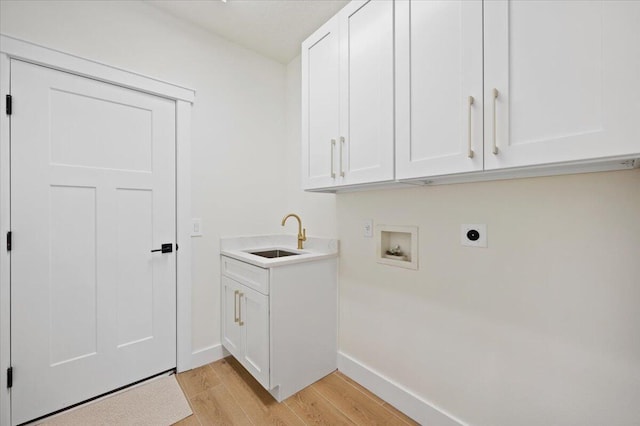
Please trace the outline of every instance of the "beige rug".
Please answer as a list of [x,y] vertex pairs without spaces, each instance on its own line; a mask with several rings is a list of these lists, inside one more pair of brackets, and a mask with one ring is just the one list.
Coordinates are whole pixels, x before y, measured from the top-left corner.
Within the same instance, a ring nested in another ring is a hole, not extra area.
[[37,425],[69,426],[144,425],[154,426],[172,425],[193,413],[174,375],[171,375],[89,404],[45,420]]

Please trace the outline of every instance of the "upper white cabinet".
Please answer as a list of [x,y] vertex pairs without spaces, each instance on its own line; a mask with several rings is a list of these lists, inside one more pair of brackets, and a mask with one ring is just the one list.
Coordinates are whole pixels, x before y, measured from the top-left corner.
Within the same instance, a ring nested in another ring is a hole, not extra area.
[[569,1],[548,2],[520,1],[485,1],[484,6],[485,170],[622,156],[640,153],[640,3],[636,1]]
[[339,60],[340,56],[339,23],[337,16],[330,20],[302,44],[302,154],[303,188],[320,188],[336,185],[335,150],[340,131],[339,123],[340,103],[339,85],[340,81]]
[[[396,84],[397,96],[396,179],[409,179],[454,175],[477,171],[509,170],[514,177],[525,167],[577,163],[583,161],[640,155],[640,128],[635,122],[640,115],[640,31],[640,2],[592,1],[490,1],[470,0],[439,2],[403,1],[396,3]],[[471,179],[480,178],[476,172]]]
[[394,121],[393,0],[378,0],[373,1],[353,1],[303,43],[302,48],[302,153],[303,189],[315,189],[394,180]]
[[558,0],[554,1],[464,0],[433,1],[413,0],[352,2],[302,45],[303,189],[339,190],[342,186],[391,181],[455,182],[629,168],[640,165],[640,1],[596,1]]
[[396,88],[397,158],[396,175],[398,179],[482,170],[483,165],[482,10],[482,1],[397,1],[396,6]]

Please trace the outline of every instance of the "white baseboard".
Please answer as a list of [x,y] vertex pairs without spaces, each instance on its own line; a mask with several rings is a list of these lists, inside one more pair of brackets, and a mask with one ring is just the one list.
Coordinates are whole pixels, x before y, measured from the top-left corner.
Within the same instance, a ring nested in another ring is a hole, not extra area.
[[197,350],[192,353],[191,362],[191,369],[196,368],[216,361],[225,357],[230,354],[223,348],[221,344],[217,344]]
[[405,414],[422,425],[437,426],[457,426],[464,425],[464,423],[430,403],[420,398],[398,384],[388,379],[382,375],[353,358],[341,352],[338,352],[338,370],[355,381]]

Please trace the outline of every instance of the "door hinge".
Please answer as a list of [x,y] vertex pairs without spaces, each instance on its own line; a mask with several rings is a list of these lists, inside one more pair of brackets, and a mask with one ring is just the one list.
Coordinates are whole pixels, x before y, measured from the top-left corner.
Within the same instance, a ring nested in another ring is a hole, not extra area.
[[7,388],[12,388],[13,382],[13,371],[12,367],[9,367],[7,370]]
[[8,233],[7,231],[6,242],[6,247],[7,251],[11,251],[12,249],[12,233],[10,230]]
[[12,95],[7,94],[6,97],[6,114],[8,115],[12,115]]

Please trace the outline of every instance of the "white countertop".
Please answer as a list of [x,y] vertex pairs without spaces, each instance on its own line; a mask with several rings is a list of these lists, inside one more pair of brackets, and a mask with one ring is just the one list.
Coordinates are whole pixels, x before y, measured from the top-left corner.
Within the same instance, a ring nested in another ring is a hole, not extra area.
[[[267,235],[263,236],[225,237],[220,239],[220,254],[263,268],[268,268],[304,262],[336,257],[338,256],[338,241],[334,239],[311,237],[307,237],[302,250],[297,250],[297,235]],[[249,253],[251,252],[269,250],[278,249],[301,254],[276,258],[266,258]]]

